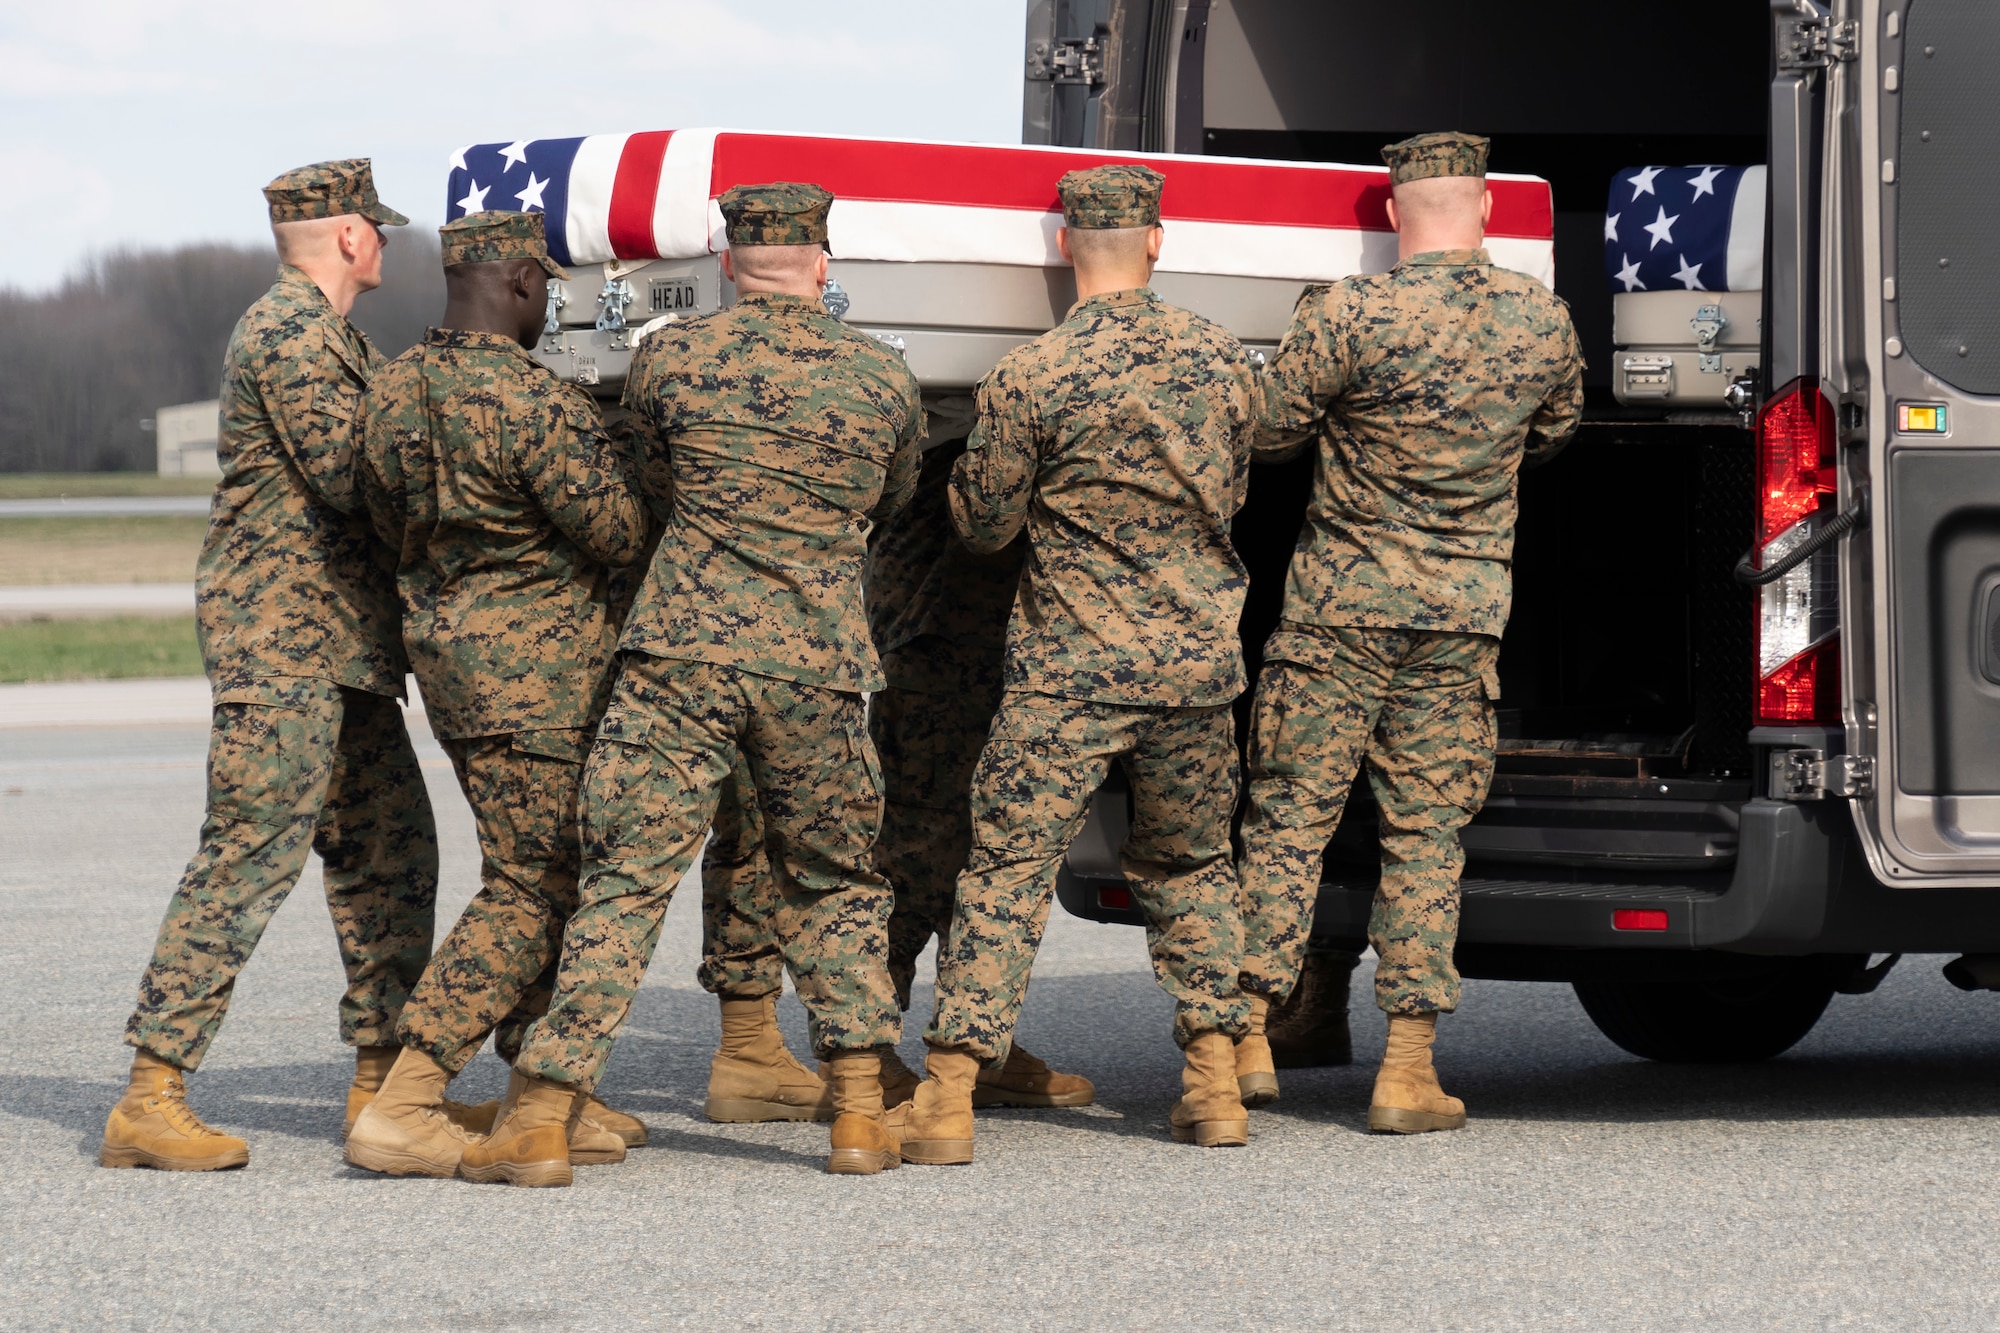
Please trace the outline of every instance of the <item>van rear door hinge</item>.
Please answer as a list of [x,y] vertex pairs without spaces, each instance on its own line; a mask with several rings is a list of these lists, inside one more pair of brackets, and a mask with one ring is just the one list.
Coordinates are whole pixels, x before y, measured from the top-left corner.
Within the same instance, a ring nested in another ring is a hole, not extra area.
[[1046,81],[1061,85],[1101,86],[1105,82],[1102,48],[1098,40],[1094,37],[1078,42],[1061,42],[1035,41],[1028,48],[1025,78],[1032,81]]
[[1814,801],[1829,797],[1858,798],[1869,796],[1874,790],[1876,764],[1873,756],[1836,754],[1830,760],[1821,749],[1779,749],[1770,755],[1770,795],[1776,799],[1792,801]]
[[1856,59],[1859,45],[1859,24],[1854,20],[1834,22],[1827,16],[1816,18],[1791,18],[1779,22],[1777,61],[1779,69],[1823,68],[1834,62],[1844,62]]

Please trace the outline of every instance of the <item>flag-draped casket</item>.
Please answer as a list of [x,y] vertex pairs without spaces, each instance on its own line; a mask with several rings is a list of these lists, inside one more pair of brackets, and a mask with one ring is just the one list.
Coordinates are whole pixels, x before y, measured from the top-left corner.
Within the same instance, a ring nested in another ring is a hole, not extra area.
[[[633,337],[651,320],[710,312],[731,299],[715,256],[726,247],[717,197],[731,186],[783,180],[818,182],[837,196],[829,220],[832,274],[847,302],[846,321],[898,344],[927,388],[970,386],[1007,350],[1058,323],[1072,300],[1072,284],[1053,240],[1061,216],[1055,182],[1068,170],[1114,162],[1141,162],[1162,172],[1165,241],[1155,285],[1165,298],[1216,319],[1253,347],[1275,345],[1302,285],[1391,267],[1397,250],[1384,208],[1390,191],[1386,168],[689,129],[473,145],[453,155],[446,216],[491,208],[543,211],[554,256],[573,271],[538,353],[564,376],[608,386],[622,377]],[[1548,185],[1537,178],[1495,175],[1488,246],[1496,262],[1551,283],[1553,219]]]
[[1672,407],[1721,408],[1730,383],[1755,374],[1760,354],[1766,188],[1765,166],[1644,166],[1619,170],[1610,185],[1605,218],[1605,272],[1613,303],[1613,388],[1621,402]]

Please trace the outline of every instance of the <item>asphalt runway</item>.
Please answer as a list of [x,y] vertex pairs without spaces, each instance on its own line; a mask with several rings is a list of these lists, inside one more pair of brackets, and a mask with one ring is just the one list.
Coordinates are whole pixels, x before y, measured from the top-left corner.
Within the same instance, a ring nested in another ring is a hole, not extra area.
[[[620,1166],[582,1170],[573,1189],[540,1191],[376,1178],[345,1167],[336,1140],[350,1060],[334,1034],[340,971],[311,869],[242,978],[228,1025],[191,1087],[203,1116],[252,1140],[251,1166],[212,1176],[98,1169],[93,1154],[129,1058],[119,1036],[168,891],[195,842],[202,797],[203,731],[176,727],[0,731],[0,1327],[303,1327],[511,1328],[540,1326],[1365,1328],[1369,1329],[1993,1327],[2000,1311],[1992,1267],[2000,1226],[1994,1110],[2000,1103],[1999,997],[1952,991],[1931,959],[1908,959],[1872,997],[1839,997],[1818,1030],[1783,1059],[1748,1068],[1676,1069],[1630,1059],[1597,1034],[1565,987],[1474,981],[1441,1036],[1440,1068],[1473,1117],[1465,1132],[1406,1139],[1365,1134],[1365,1104],[1383,1021],[1359,1009],[1356,1067],[1286,1075],[1281,1102],[1253,1115],[1250,1147],[1216,1152],[1172,1145],[1165,1129],[1179,1065],[1139,932],[1054,915],[1021,1030],[1029,1047],[1098,1081],[1097,1108],[982,1115],[976,1164],[841,1179],[823,1175],[824,1126],[710,1126],[698,1115],[718,1026],[713,1002],[694,985],[699,907],[681,898],[602,1091],[652,1122],[654,1142]],[[449,911],[470,894],[477,861],[470,825],[442,754],[422,746],[443,833]],[[457,1086],[467,1101],[499,1093],[505,1071],[484,1053]],[[804,1048],[804,1015],[788,995],[782,1007],[795,1050]],[[918,1022],[904,1038],[905,1059],[919,1058]]]

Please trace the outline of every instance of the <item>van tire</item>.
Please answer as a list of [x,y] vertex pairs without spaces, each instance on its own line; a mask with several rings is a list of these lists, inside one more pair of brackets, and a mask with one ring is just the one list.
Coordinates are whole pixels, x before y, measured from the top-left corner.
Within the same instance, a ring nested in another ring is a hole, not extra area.
[[1641,1058],[1668,1063],[1743,1063],[1773,1058],[1793,1046],[1815,1026],[1836,991],[1831,977],[1811,959],[1782,959],[1752,974],[1632,982],[1579,980],[1571,984],[1583,1008],[1600,1032],[1622,1049]]

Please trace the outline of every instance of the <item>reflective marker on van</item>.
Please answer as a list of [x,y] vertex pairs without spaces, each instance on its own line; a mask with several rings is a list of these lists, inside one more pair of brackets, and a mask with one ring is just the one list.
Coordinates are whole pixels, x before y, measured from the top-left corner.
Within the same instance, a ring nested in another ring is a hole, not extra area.
[[1668,929],[1668,914],[1666,910],[1646,909],[1616,909],[1613,913],[1612,924],[1615,931],[1664,931]]
[[1132,906],[1132,900],[1129,888],[1122,886],[1108,886],[1099,888],[1098,901],[1100,909],[1129,910]]
[[1942,404],[1924,404],[1902,403],[1898,405],[1898,432],[1905,434],[1927,433],[1932,434],[1946,434],[1948,427],[1947,407]]

